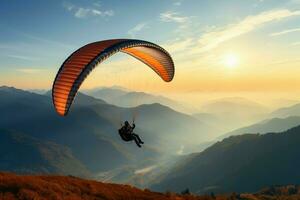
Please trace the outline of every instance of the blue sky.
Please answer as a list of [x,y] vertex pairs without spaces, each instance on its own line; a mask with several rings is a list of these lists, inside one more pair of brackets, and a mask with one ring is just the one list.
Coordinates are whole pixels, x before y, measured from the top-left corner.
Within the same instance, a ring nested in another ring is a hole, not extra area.
[[[204,85],[213,90],[220,89],[215,85],[231,82],[243,85],[236,90],[249,90],[253,88],[242,81],[247,74],[252,74],[262,80],[266,78],[258,76],[263,73],[274,76],[285,72],[288,80],[294,80],[295,68],[299,67],[300,33],[300,0],[294,0],[150,0],[137,0],[125,1],[119,0],[101,1],[87,0],[83,1],[41,0],[9,0],[1,2],[0,11],[0,85],[13,85],[26,88],[49,88],[57,70],[68,55],[78,48],[87,43],[112,38],[135,38],[147,40],[161,45],[170,51],[175,61],[177,71],[174,85],[179,88],[186,88],[188,77],[192,74],[195,79],[203,81],[195,82],[191,81],[191,85],[200,85],[198,89],[194,86],[190,90],[203,90]],[[111,61],[113,66],[127,63],[138,65],[133,61],[118,55]],[[232,57],[240,61],[235,70],[231,69],[222,61]],[[96,76],[89,81],[91,87],[102,85],[97,83]],[[277,77],[269,77],[270,87],[274,84],[271,80]],[[276,84],[289,85],[289,82],[281,82]],[[231,90],[230,85],[222,90]]]

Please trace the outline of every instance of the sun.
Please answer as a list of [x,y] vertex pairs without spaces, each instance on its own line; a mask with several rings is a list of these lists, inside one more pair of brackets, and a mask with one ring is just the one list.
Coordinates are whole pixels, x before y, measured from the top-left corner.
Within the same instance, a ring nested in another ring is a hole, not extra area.
[[239,59],[237,55],[233,53],[229,53],[231,54],[226,54],[223,59],[223,63],[226,67],[231,69],[237,67],[239,63]]

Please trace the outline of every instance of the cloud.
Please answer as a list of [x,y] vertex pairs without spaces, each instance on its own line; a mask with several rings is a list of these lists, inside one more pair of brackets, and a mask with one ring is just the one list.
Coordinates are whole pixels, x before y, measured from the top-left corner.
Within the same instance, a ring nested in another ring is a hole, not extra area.
[[300,28],[296,28],[294,29],[289,29],[278,32],[276,32],[269,35],[273,37],[275,36],[278,36],[290,33],[295,32],[300,32]]
[[188,48],[192,46],[194,41],[193,40],[192,38],[187,38],[185,39],[172,41],[162,45],[162,46],[170,52],[173,53],[181,51]]
[[16,69],[17,73],[18,72],[29,74],[33,74],[38,73],[42,71],[41,69],[31,68],[19,68],[21,69]]
[[81,19],[90,17],[94,17],[98,16],[103,17],[109,17],[114,15],[114,11],[112,10],[101,10],[99,9],[100,5],[99,3],[95,4],[95,2],[93,7],[97,7],[98,8],[86,7],[80,7],[70,3],[66,2],[64,2],[63,7],[68,11],[72,13],[73,13],[76,18],[81,18]]
[[300,45],[300,42],[296,42],[291,44],[293,45],[291,46],[296,46]]
[[64,8],[69,11],[71,11],[76,7],[74,5],[68,2],[64,2],[63,5]]
[[29,61],[35,61],[39,59],[36,58],[27,56],[15,55],[6,55],[6,56],[11,58],[24,60]]
[[183,155],[184,151],[184,145],[181,145],[177,152],[175,153],[178,155]]
[[168,12],[161,13],[160,16],[161,21],[166,22],[173,22],[181,24],[184,23],[188,22],[189,18],[189,17],[179,15],[178,13],[171,11],[166,11]]
[[71,49],[76,48],[76,46],[69,44],[63,43],[59,41],[51,40],[44,38],[40,37],[30,34],[22,32],[19,32],[17,33],[23,36],[32,40],[35,40],[39,42],[51,44],[56,45],[58,45],[65,48]]
[[137,33],[141,31],[147,27],[147,23],[140,23],[138,24],[134,27],[128,31],[128,34],[133,38],[135,37]]
[[293,4],[300,4],[300,0],[290,0],[290,2],[288,3]]
[[12,45],[4,44],[0,44],[0,49],[6,49],[15,50],[18,48],[14,48]]
[[74,16],[78,18],[86,18],[92,16],[102,16],[100,17],[113,16],[114,14],[114,12],[112,10],[102,11],[95,9],[91,9],[87,8],[79,7],[75,13]]
[[291,11],[287,9],[281,9],[279,10],[272,10],[259,13],[255,15],[251,15],[246,17],[235,23],[226,26],[220,27],[211,26],[211,27],[205,29],[201,26],[194,26],[192,34],[190,27],[185,28],[187,29],[182,29],[182,37],[171,40],[162,45],[166,50],[171,52],[176,63],[182,62],[180,63],[189,66],[194,66],[201,65],[209,63],[214,64],[216,59],[213,57],[216,55],[210,52],[222,44],[243,35],[254,31],[262,27],[280,20],[300,15],[300,11]]
[[157,168],[157,165],[152,165],[141,169],[135,170],[134,174],[145,174],[150,172],[156,168]]
[[97,7],[101,7],[101,2],[99,0],[98,2],[94,2],[93,5]]
[[182,5],[181,4],[181,2],[174,2],[173,5],[178,6]]
[[176,33],[177,37],[181,37],[182,38],[194,33],[194,31],[190,31],[191,29],[197,22],[193,22],[192,19],[193,21],[194,16],[184,16],[179,14],[179,13],[172,11],[167,11],[160,14],[160,21],[170,23],[175,23],[177,26],[176,30],[173,32]]
[[75,17],[80,18],[84,18],[89,14],[90,10],[91,9],[79,8],[78,9],[75,13]]
[[193,52],[198,53],[209,51],[217,47],[221,44],[237,37],[248,33],[253,31],[261,26],[265,25],[272,22],[281,20],[282,19],[294,16],[300,16],[300,11],[292,11],[285,9],[275,10],[261,13],[257,15],[247,17],[243,20],[235,24],[230,25],[222,29],[216,30],[211,31],[204,34],[197,40],[198,47]]
[[181,6],[183,1],[184,0],[175,0],[173,3],[174,6]]

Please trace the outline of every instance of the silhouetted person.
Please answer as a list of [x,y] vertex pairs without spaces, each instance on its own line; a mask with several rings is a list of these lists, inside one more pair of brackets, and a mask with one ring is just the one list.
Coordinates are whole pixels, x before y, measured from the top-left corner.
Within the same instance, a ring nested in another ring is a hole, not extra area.
[[124,125],[119,129],[119,133],[121,137],[124,141],[130,141],[134,140],[138,147],[141,147],[141,144],[145,144],[144,143],[137,134],[133,133],[133,129],[135,128],[135,124],[133,122],[132,126],[130,125],[128,121],[125,121]]

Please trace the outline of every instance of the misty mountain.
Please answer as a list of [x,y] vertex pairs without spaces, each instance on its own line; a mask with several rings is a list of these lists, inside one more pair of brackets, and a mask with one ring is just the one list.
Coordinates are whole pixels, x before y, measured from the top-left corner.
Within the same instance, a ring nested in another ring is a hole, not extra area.
[[[139,167],[152,164],[156,162],[158,158],[165,154],[176,154],[177,150],[182,146],[188,146],[194,144],[213,136],[218,131],[194,118],[191,116],[180,113],[159,104],[142,105],[135,108],[122,108],[107,103],[101,100],[79,93],[67,117],[58,116],[53,107],[50,94],[41,95],[13,88],[5,87],[1,87],[0,90],[0,128],[6,129],[15,130],[36,139],[47,142],[52,142],[69,148],[73,156],[77,159],[92,173],[96,173],[115,169],[121,166],[131,165]],[[145,142],[143,149],[137,149],[136,145],[131,142],[127,143],[122,141],[117,132],[121,121],[127,119],[131,119],[134,114],[136,117],[136,133],[140,134]]]
[[280,117],[282,118],[292,116],[300,116],[300,104],[296,104],[288,107],[281,108],[272,112],[270,115],[272,117]]
[[239,97],[228,97],[230,98],[225,98],[214,100],[202,106],[202,110],[206,111],[208,113],[227,113],[231,111],[241,110],[245,112],[249,112],[250,111],[256,113],[263,113],[267,111],[268,109],[262,105],[253,101],[251,101],[247,99]]
[[102,99],[108,102],[113,102],[116,98],[120,98],[121,96],[126,94],[131,91],[121,87],[103,87],[94,89],[86,90],[83,92],[90,96],[100,99]]
[[32,92],[38,94],[42,94],[42,95],[47,93],[47,90],[45,89],[31,89],[27,91]]
[[157,103],[170,107],[175,110],[181,112],[188,113],[192,113],[196,112],[196,109],[190,106],[184,105],[184,103],[178,102],[169,98],[159,95],[155,95],[143,92],[130,91],[130,90],[120,87],[115,87],[107,87],[90,90],[86,90],[85,93],[96,98],[98,98],[102,99],[111,104],[116,105],[122,107],[134,107],[145,104],[152,104]]
[[219,120],[218,117],[215,116],[215,115],[208,113],[196,113],[194,114],[193,115],[193,116],[204,122],[209,122],[207,123],[212,122],[216,121],[215,122]]
[[[24,133],[32,137],[45,141],[50,141],[70,148],[74,156],[79,159],[91,172],[110,169],[120,165],[129,163],[129,153],[116,144],[113,139],[109,137],[109,133],[115,133],[115,126],[108,121],[100,117],[92,110],[88,106],[96,105],[98,101],[101,106],[103,102],[88,96],[79,94],[74,106],[71,114],[67,117],[61,117],[56,114],[52,105],[51,98],[45,95],[40,95],[17,89],[4,87],[0,89],[0,109],[2,114],[0,117],[0,127],[15,130]],[[104,160],[109,160],[109,162],[99,162],[100,158]],[[87,106],[81,106],[86,99]]]
[[224,132],[228,129],[224,126],[226,125],[221,124],[226,120],[222,120],[221,118],[214,114],[208,113],[194,113],[192,116],[196,118],[202,122],[209,124],[209,125],[214,127],[218,126],[220,130],[220,132]]
[[276,107],[274,108],[276,108],[289,107],[299,103],[299,100],[295,99],[285,98],[274,98],[276,99],[272,99],[268,102],[272,105]]
[[300,161],[298,158],[300,154],[299,146],[300,138],[300,126],[281,133],[270,133],[262,135],[256,134],[247,134],[238,136],[234,136],[227,138],[222,141],[217,143],[200,153],[191,154],[176,164],[173,169],[159,180],[152,187],[153,189],[163,191],[167,190],[180,191],[185,188],[189,188],[191,191],[199,193],[216,192],[227,192],[231,191],[242,192],[248,192],[255,191],[266,186],[273,185],[300,184],[300,172],[299,174]]
[[10,130],[0,129],[0,171],[13,171],[19,173],[30,174],[43,173],[50,174],[48,173],[57,174],[71,174],[85,177],[90,176],[89,171],[85,168],[83,164],[74,157],[70,149],[61,145],[56,144],[52,142],[47,142],[40,140],[36,139],[25,134]]
[[[139,116],[139,122],[144,129],[144,130],[153,131],[153,124],[158,131],[151,133],[155,135],[160,135],[169,139],[176,140],[183,141],[187,141],[183,143],[194,143],[194,142],[198,143],[202,140],[208,140],[219,131],[215,128],[204,123],[189,115],[180,113],[173,110],[166,106],[156,103],[157,104],[144,105],[137,107],[137,112]],[[199,130],[201,132],[196,134],[195,130]],[[191,141],[191,137],[192,138],[197,141]],[[176,138],[171,135],[176,134]],[[167,129],[167,132],[163,131]],[[208,132],[210,134],[204,134]],[[178,134],[175,133],[182,133]]]
[[213,115],[217,120],[219,127],[227,131],[234,128],[244,126],[262,120],[269,111],[266,107],[253,101],[244,98],[236,97],[228,98],[218,99],[207,103],[201,106],[201,112],[206,113]]
[[[102,104],[107,104],[104,100],[90,96],[80,92],[78,92],[75,98],[76,98],[76,102],[75,100],[77,107],[78,105],[83,106],[88,106]],[[45,95],[51,98],[52,96],[52,91],[50,90],[45,93]]]
[[276,118],[265,120],[261,122],[245,127],[241,128],[238,129],[225,134],[219,137],[221,139],[234,135],[239,135],[243,134],[254,133],[254,134],[258,133],[262,134],[272,132],[280,132],[285,131],[293,127],[300,125],[300,116],[291,116],[293,117],[281,118]]

